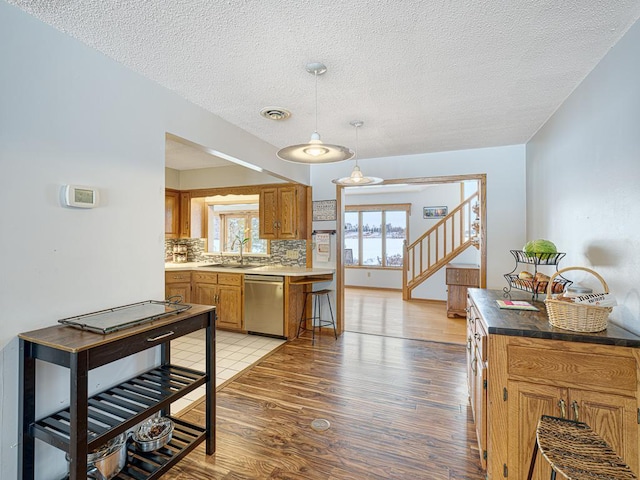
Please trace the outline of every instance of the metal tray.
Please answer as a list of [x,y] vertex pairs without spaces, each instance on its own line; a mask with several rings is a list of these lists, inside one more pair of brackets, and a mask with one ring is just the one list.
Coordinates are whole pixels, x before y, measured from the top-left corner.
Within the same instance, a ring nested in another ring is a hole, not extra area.
[[190,305],[172,302],[148,300],[141,302],[122,306],[58,320],[61,324],[97,333],[106,334],[135,326],[167,316],[180,313],[189,309]]

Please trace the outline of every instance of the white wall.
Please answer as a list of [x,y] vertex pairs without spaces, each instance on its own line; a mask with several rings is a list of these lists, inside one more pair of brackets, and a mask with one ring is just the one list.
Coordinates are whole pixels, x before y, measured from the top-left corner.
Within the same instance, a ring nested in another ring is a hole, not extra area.
[[170,188],[180,190],[180,171],[170,168],[165,168],[165,188]]
[[[359,160],[359,164],[364,174],[383,178],[388,180],[424,177],[433,177],[485,173],[487,177],[487,288],[502,288],[506,285],[503,274],[512,271],[514,267],[513,258],[508,250],[521,248],[525,241],[525,145],[512,146],[381,158]],[[348,175],[352,167],[352,162],[338,163],[312,166],[311,176],[314,200],[336,199],[336,186],[330,180]],[[335,222],[313,222],[314,229],[335,229]],[[440,284],[445,285],[443,276]],[[331,263],[335,269],[335,260]]]
[[191,189],[213,188],[222,187],[282,183],[284,180],[240,166],[227,166],[221,167],[187,170],[179,172],[180,189],[184,190]]
[[[166,131],[307,184],[310,169],[278,161],[273,147],[214,116],[12,6],[0,1],[0,154],[1,179],[0,248],[4,253],[0,286],[4,301],[0,326],[0,461],[2,478],[17,478],[18,380],[18,333],[56,324],[57,319],[142,300],[163,298],[165,135]],[[37,399],[38,416],[68,405],[68,374],[62,369],[46,366],[38,371],[38,389],[46,394]],[[91,210],[68,209],[60,206],[59,193],[61,186],[70,182],[98,187],[102,196],[101,206]],[[156,361],[154,352],[91,373],[90,390],[102,389]],[[38,442],[37,479],[61,478],[66,469],[63,453]]]
[[[636,23],[613,48],[527,145],[527,230],[529,238],[547,238],[556,243],[560,250],[567,253],[560,267],[585,266],[601,274],[621,305],[614,308],[611,319],[629,329],[640,334],[640,187],[640,88],[640,23]],[[571,280],[591,280],[592,276],[574,272],[568,275]]]

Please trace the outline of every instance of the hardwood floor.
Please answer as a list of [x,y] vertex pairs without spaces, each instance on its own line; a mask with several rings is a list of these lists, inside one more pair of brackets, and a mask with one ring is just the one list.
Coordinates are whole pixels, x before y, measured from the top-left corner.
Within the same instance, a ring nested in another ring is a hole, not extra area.
[[[312,347],[307,338],[289,342],[217,393],[217,453],[207,458],[202,445],[162,478],[175,479],[304,479],[311,480],[342,479],[384,479],[483,480],[467,396],[464,346],[344,332],[337,341],[325,335]],[[201,403],[182,416],[189,420],[203,423],[203,407]],[[310,428],[313,419],[327,419],[331,425],[327,431],[319,432]]]
[[[308,338],[292,340],[217,392],[217,452],[208,458],[201,445],[162,478],[181,480],[200,478],[226,480],[252,479],[359,480],[370,479],[483,480],[471,411],[467,395],[465,352],[465,319],[447,319],[444,304],[423,302],[403,302],[400,292],[348,288],[345,294],[345,323],[347,331],[336,340],[325,334],[312,346]],[[198,403],[181,417],[200,424],[204,423],[203,403]],[[327,419],[331,424],[327,431],[316,431],[310,426],[313,419]]]
[[347,331],[402,338],[460,344],[466,344],[466,320],[462,318],[448,318],[446,314],[446,304],[442,302],[413,301],[407,302],[402,300],[402,293],[398,291],[356,288],[350,287],[345,289],[345,330]]

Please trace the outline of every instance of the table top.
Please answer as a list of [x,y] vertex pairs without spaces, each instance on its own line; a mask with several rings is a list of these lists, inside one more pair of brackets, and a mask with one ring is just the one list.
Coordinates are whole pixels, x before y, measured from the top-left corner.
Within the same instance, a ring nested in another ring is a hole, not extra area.
[[186,320],[195,316],[215,310],[213,306],[190,304],[191,308],[181,313],[169,315],[143,324],[106,334],[96,333],[61,324],[18,334],[19,339],[33,343],[46,346],[73,353],[124,339],[130,336]]
[[212,262],[191,262],[187,263],[165,263],[165,272],[176,271],[199,271],[225,273],[256,274],[267,275],[272,275],[290,277],[294,277],[318,275],[318,276],[327,275],[333,275],[336,270],[327,268],[311,268],[294,266],[274,265],[269,265],[257,266],[249,268],[223,267],[211,265]]

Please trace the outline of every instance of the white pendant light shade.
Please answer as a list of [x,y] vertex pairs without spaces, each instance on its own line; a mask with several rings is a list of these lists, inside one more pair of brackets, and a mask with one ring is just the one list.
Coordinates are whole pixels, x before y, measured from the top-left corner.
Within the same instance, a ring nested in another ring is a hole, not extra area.
[[373,177],[368,177],[363,175],[358,165],[357,155],[358,139],[358,128],[363,125],[363,121],[355,121],[350,123],[356,130],[356,163],[349,177],[345,177],[332,180],[333,183],[344,186],[350,186],[373,185],[383,182],[383,178]]
[[354,153],[348,148],[343,146],[327,144],[323,143],[320,139],[320,135],[314,131],[308,143],[288,146],[278,151],[277,155],[280,159],[296,163],[314,164],[331,163],[347,160],[353,157]]
[[309,63],[306,68],[308,72],[314,74],[316,81],[315,95],[316,103],[315,115],[316,117],[316,129],[313,133],[308,143],[288,146],[281,149],[277,152],[277,156],[283,160],[296,163],[311,164],[333,163],[350,159],[354,156],[354,152],[344,146],[328,144],[323,143],[317,130],[317,76],[326,73],[326,66],[321,63]]

